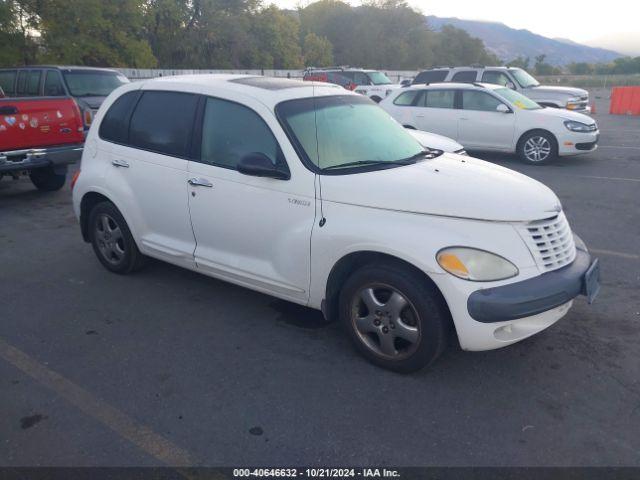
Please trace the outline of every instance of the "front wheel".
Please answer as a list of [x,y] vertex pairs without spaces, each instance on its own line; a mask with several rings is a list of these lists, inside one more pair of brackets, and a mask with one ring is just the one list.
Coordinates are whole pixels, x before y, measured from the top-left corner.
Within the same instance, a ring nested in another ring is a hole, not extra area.
[[534,164],[538,165],[550,162],[556,158],[558,153],[558,148],[556,140],[552,134],[542,131],[529,133],[520,140],[518,146],[518,154],[523,161],[530,164]]
[[62,188],[66,180],[66,168],[62,170],[62,173],[57,172],[51,167],[46,167],[33,170],[30,173],[30,178],[35,187],[39,190],[44,191],[56,191]]
[[376,265],[366,265],[352,274],[343,287],[340,296],[340,318],[358,351],[371,362],[384,368],[403,373],[416,371],[432,363],[441,353],[445,347],[450,319],[435,286],[431,285],[419,274],[409,269],[393,263]]

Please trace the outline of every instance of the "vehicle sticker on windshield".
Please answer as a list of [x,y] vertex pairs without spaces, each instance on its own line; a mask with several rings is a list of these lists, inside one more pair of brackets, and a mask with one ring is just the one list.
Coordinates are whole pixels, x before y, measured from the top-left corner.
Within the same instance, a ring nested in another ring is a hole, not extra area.
[[26,122],[29,118],[30,117],[26,114],[23,114],[22,117],[21,117],[24,122]]
[[516,100],[514,103],[514,105],[521,109],[526,109],[526,108],[523,102],[519,100]]
[[29,123],[32,128],[37,128],[38,126],[38,120],[36,118],[32,118]]
[[61,118],[63,117],[62,113],[58,110],[56,113],[57,118]]
[[16,122],[16,118],[12,116],[7,116],[9,117],[5,117],[5,122],[10,126],[16,125],[15,124]]

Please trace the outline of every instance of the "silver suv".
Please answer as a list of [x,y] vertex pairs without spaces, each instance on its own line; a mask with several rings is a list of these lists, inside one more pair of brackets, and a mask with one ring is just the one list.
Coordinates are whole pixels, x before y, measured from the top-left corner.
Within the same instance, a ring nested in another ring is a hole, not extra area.
[[412,84],[427,84],[441,82],[461,82],[468,83],[479,82],[497,84],[508,87],[521,93],[543,106],[558,108],[564,108],[583,113],[590,113],[589,96],[587,91],[579,88],[558,86],[543,86],[532,76],[523,69],[510,67],[488,67],[475,65],[467,67],[438,67],[420,72],[414,79]]

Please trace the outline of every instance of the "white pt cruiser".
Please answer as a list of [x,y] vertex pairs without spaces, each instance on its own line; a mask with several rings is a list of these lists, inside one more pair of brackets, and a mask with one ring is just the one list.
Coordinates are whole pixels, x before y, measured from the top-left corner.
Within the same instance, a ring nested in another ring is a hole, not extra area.
[[446,345],[447,334],[454,328],[463,350],[487,350],[509,345],[543,330],[565,315],[578,294],[594,297],[598,289],[598,261],[592,260],[582,241],[572,233],[556,196],[545,186],[521,174],[470,157],[427,150],[370,99],[329,84],[250,76],[206,75],[149,80],[120,87],[103,103],[89,132],[79,174],[73,180],[73,202],[84,239],[92,244],[99,261],[112,273],[129,273],[140,267],[146,255],[319,310],[329,319],[340,319],[358,350],[376,365],[403,372],[416,370],[434,361]]

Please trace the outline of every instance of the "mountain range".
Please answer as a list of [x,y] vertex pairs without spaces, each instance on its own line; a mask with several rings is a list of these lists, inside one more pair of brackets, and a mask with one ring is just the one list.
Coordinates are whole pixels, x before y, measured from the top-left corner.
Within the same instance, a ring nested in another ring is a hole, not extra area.
[[567,39],[557,38],[548,38],[525,29],[516,29],[509,27],[504,23],[426,16],[427,25],[434,30],[438,30],[444,25],[450,24],[465,31],[474,37],[480,38],[484,43],[486,48],[505,62],[509,62],[519,56],[530,57],[532,64],[535,56],[546,54],[545,62],[559,67],[574,62],[607,63],[623,55],[614,51],[580,44]]

